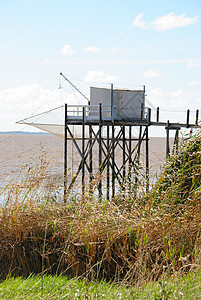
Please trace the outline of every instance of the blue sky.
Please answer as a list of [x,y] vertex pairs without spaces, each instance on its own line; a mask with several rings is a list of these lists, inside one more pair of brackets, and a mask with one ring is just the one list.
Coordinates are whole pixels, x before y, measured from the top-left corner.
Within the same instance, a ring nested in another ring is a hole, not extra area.
[[[58,90],[59,82],[59,73],[62,72],[77,86],[86,94],[89,94],[89,85],[109,87],[109,83],[113,82],[115,87],[135,89],[138,85],[146,85],[147,100],[155,107],[160,106],[169,119],[174,116],[178,120],[185,120],[185,110],[201,109],[201,0],[165,1],[148,0],[134,1],[122,1],[118,0],[104,1],[91,1],[37,0],[33,1],[17,0],[0,0],[0,108],[0,131],[15,130],[22,130],[22,125],[18,125],[14,122],[31,115],[57,106],[64,102],[72,103],[76,101],[70,88],[63,80],[61,83],[64,90]],[[23,130],[33,130],[29,127]],[[167,115],[170,110],[172,115]]]

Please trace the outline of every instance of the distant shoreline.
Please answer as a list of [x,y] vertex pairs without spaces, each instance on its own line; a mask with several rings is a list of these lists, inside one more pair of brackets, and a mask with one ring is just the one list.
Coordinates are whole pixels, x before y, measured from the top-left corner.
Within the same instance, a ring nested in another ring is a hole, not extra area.
[[52,135],[52,134],[44,132],[32,132],[16,131],[0,131],[0,134],[12,134],[27,135]]

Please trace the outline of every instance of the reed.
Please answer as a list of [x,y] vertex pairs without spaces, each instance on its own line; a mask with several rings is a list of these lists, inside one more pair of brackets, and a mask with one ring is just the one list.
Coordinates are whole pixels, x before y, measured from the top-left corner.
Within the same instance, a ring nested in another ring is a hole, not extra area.
[[[1,279],[10,276],[28,276],[32,274],[62,274],[71,277],[81,277],[87,280],[106,280],[124,284],[143,283],[158,279],[162,276],[174,274],[178,272],[185,273],[190,270],[200,268],[201,222],[201,191],[200,187],[201,171],[201,136],[198,134],[190,139],[184,140],[177,155],[170,157],[155,187],[147,194],[134,193],[123,201],[122,194],[109,201],[99,202],[96,198],[88,197],[87,194],[80,198],[69,199],[66,204],[62,204],[62,194],[59,202],[58,188],[52,181],[47,184],[46,161],[43,157],[37,167],[28,169],[27,174],[20,184],[13,184],[6,187],[7,201],[0,207],[0,251]],[[54,194],[58,194],[56,199]]]

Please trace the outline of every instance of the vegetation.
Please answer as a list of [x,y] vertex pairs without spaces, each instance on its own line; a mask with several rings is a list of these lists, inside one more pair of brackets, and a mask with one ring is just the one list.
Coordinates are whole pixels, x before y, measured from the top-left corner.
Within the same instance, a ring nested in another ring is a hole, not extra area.
[[160,177],[153,191],[152,197],[155,202],[165,202],[169,204],[174,205],[174,209],[177,207],[179,210],[183,208],[183,204],[190,201],[196,203],[200,200],[201,182],[201,138],[199,133],[191,137],[187,136],[188,137],[182,139],[179,151],[177,154],[170,157],[165,166],[163,174]]
[[46,299],[50,300],[57,299],[130,299],[145,299],[149,300],[164,299],[200,299],[201,289],[201,272],[192,272],[183,277],[178,276],[167,279],[162,277],[160,281],[138,286],[133,286],[117,285],[113,283],[99,282],[88,282],[77,279],[69,279],[64,276],[59,276],[55,277],[51,276],[44,276],[42,285],[42,278],[39,276],[29,277],[25,279],[21,277],[15,278],[12,277],[0,283],[0,298],[6,300],[18,299],[22,300],[27,299]]
[[[172,293],[178,290],[176,281],[167,288],[162,279],[168,276],[181,276],[191,272],[196,273],[200,268],[201,240],[201,154],[201,135],[197,134],[191,138],[185,138],[177,154],[170,157],[155,187],[148,194],[138,193],[131,194],[123,203],[121,196],[109,201],[101,202],[88,200],[87,195],[80,200],[71,200],[66,205],[62,205],[54,191],[58,189],[51,182],[43,192],[42,187],[46,182],[46,161],[42,158],[39,166],[35,168],[29,167],[27,175],[20,184],[13,184],[6,187],[7,201],[0,207],[0,252],[1,278],[5,279],[11,276],[21,276],[28,277],[31,285],[37,287],[41,279],[44,287],[47,280],[65,286],[66,278],[62,277],[52,279],[49,275],[62,275],[71,278],[79,278],[87,282],[101,282],[92,288],[104,290],[101,284],[107,286],[106,282],[113,282],[109,289],[113,298],[117,298],[117,286],[121,285],[123,292],[129,297],[131,292],[138,294],[139,290],[127,290],[124,286],[143,285],[151,282],[158,281],[155,285],[154,299],[173,299]],[[15,280],[11,278],[3,282],[1,288],[9,282],[11,287],[24,285],[20,278]],[[90,285],[84,285],[83,292],[89,297],[87,292]],[[71,286],[72,282],[81,286],[80,281],[70,281],[66,285]],[[155,293],[159,285],[164,295]],[[31,278],[30,274],[40,274],[41,277]],[[175,299],[179,299],[179,295],[175,294]]]

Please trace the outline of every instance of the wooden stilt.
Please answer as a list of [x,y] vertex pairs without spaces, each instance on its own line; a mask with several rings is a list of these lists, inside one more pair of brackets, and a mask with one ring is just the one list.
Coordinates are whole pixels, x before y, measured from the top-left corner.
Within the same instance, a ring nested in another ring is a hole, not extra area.
[[169,141],[169,129],[170,131],[169,126],[169,120],[167,121],[166,134],[166,157],[168,157],[170,152]]
[[174,154],[178,153],[178,149],[179,135],[179,129],[176,129],[174,141],[173,150],[173,154]]
[[129,188],[129,192],[131,192],[131,178],[132,162],[132,153],[131,155],[132,151],[132,127],[130,124],[129,129],[129,139],[128,154],[128,174]]
[[92,127],[93,126],[89,125],[89,150],[90,148],[89,155],[89,160],[90,176],[90,183],[92,179],[93,165],[93,159],[92,144]]
[[90,170],[89,175],[89,187],[90,197],[92,193],[92,184],[93,174],[92,176],[93,172],[93,159],[92,144],[92,125],[89,125],[89,166]]
[[136,184],[138,180],[138,172],[140,161],[140,154],[141,148],[141,144],[140,140],[141,142],[142,130],[142,126],[140,126],[139,129],[139,139],[137,151],[137,167],[136,174],[137,172],[135,180]]
[[[109,166],[110,168],[109,160],[108,158],[107,165],[107,198],[109,201],[110,191],[110,171]],[[110,141],[110,128],[108,124],[107,126],[107,153],[109,153]]]
[[102,163],[102,103],[100,103],[99,108],[99,141],[98,139],[99,146],[99,172],[100,176],[98,188],[99,194],[99,201],[103,200],[102,199],[102,183],[101,176],[100,172]]
[[122,152],[123,156],[122,158],[123,174],[123,183],[122,181],[123,185],[123,189],[125,189],[124,183],[125,184],[126,168],[125,163],[126,165],[125,160],[126,162],[126,147],[125,132],[125,126],[122,126],[123,137],[122,146]]
[[159,107],[157,107],[156,121],[157,122],[159,122]]
[[65,118],[64,135],[64,203],[66,203],[67,199],[67,104],[65,104]]
[[188,108],[187,112],[186,125],[187,128],[189,128],[189,122],[190,114],[190,110]]
[[147,193],[149,189],[149,143],[148,130],[148,126],[146,126],[146,189]]
[[113,124],[112,127],[112,167],[113,165],[112,172],[112,198],[116,197],[115,196],[115,175],[114,171],[113,167],[114,169],[115,157],[115,153],[114,149],[115,139],[114,135],[115,133],[115,128]]
[[197,108],[196,112],[196,116],[195,125],[198,125],[199,111]]
[[85,160],[84,156],[85,152],[85,107],[83,107],[82,124],[82,196],[84,196],[85,190]]

